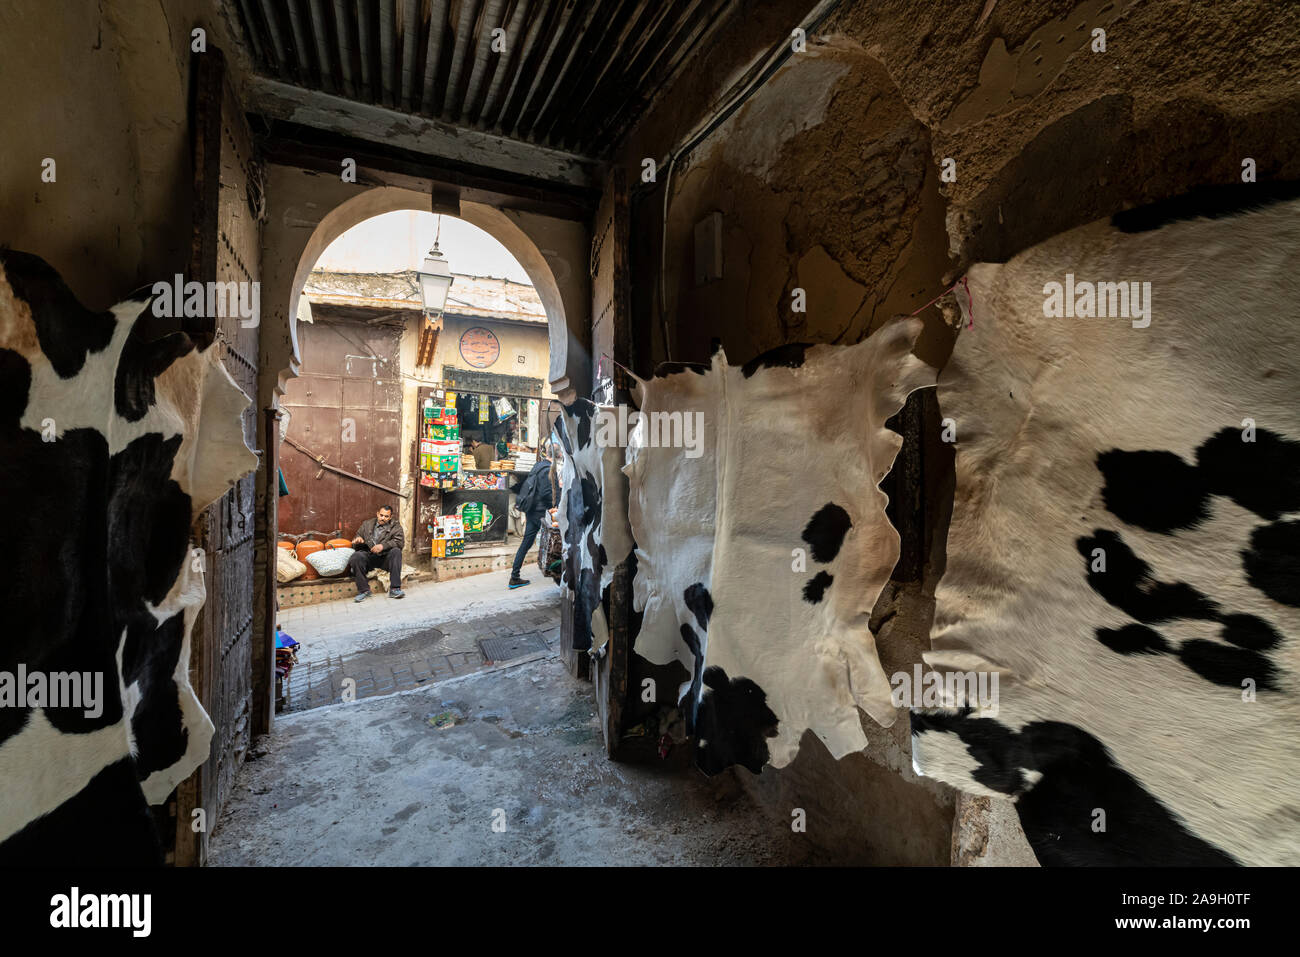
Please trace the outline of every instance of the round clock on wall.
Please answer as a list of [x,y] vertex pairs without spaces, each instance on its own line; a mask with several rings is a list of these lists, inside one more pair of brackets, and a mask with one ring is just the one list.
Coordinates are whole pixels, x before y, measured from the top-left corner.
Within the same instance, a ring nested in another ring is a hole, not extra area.
[[459,341],[460,353],[465,362],[474,368],[485,368],[491,366],[500,355],[500,342],[492,331],[484,327],[473,327],[464,332]]

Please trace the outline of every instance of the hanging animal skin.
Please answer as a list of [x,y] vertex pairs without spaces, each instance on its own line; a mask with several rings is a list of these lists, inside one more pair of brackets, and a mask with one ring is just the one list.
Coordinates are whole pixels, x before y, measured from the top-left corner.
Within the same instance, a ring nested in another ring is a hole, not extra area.
[[0,656],[0,862],[131,864],[161,860],[148,804],[159,803],[208,756],[213,727],[188,681],[191,629],[204,599],[203,556],[191,552],[190,528],[199,512],[257,464],[243,440],[242,416],[249,402],[209,349],[200,353],[182,332],[151,340],[141,332],[150,300],[146,294],[98,314],[84,308],[45,262],[29,254],[0,249],[0,498],[13,505],[5,523],[15,550],[0,589],[7,624]]
[[[1202,205],[1194,197],[1127,212],[1055,237],[1001,265],[972,266],[968,279],[979,321],[961,336],[939,383],[939,403],[956,440],[956,491],[928,663],[942,673],[998,672],[997,716],[984,707],[912,712],[916,770],[972,792],[1014,798],[1029,843],[1045,864],[1300,864],[1297,642],[1300,630],[1300,328],[1300,202],[1294,198],[1251,209]],[[1262,184],[1244,187],[1247,204],[1267,195]],[[1076,297],[1073,310],[1062,308],[1062,292]]]
[[627,510],[626,479],[622,473],[625,447],[610,436],[597,434],[596,423],[613,411],[581,398],[563,409],[557,436],[564,450],[561,499],[558,513],[563,553],[561,585],[572,593],[575,619],[574,647],[582,651],[602,647],[609,635],[602,604],[616,566],[627,558],[633,548]]
[[909,392],[933,384],[935,371],[910,353],[921,320],[895,321],[855,346],[786,346],[738,368],[717,351],[711,365],[670,372],[638,384],[639,412],[628,440],[629,512],[636,546],[635,609],[645,612],[634,650],[657,665],[680,660],[692,678],[675,692],[697,741],[697,762],[709,774],[737,762],[757,773],[767,763],[780,767],[792,761],[805,729],[813,729],[836,757],[865,748],[858,708],[888,727],[897,713],[866,622],[899,556],[899,537],[885,516],[886,495],[877,487],[891,467],[902,441],[884,422],[901,408]]

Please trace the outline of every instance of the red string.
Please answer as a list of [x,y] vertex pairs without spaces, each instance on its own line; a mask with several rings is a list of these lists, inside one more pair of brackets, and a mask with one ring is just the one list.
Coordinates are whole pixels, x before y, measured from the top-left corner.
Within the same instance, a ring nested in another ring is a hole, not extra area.
[[946,295],[954,290],[959,286],[963,286],[968,298],[968,313],[969,317],[968,328],[973,328],[973,298],[969,291],[967,278],[964,276],[947,289],[931,300],[908,315],[913,316],[937,302]]

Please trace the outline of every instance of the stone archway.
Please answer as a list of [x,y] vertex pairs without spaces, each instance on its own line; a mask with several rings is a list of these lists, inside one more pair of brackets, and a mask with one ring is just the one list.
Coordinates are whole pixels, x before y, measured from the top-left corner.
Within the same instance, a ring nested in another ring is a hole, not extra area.
[[[356,186],[300,170],[272,166],[268,188],[271,209],[263,246],[263,291],[262,380],[259,384],[259,405],[274,408],[288,378],[296,375],[299,356],[296,331],[298,300],[305,281],[321,253],[349,228],[376,216],[399,210],[429,210],[429,194],[399,187],[374,187],[358,193]],[[489,233],[506,247],[528,274],[547,312],[550,346],[549,387],[566,404],[585,392],[590,379],[590,283],[588,269],[589,239],[586,224],[527,212],[500,209],[480,203],[462,202],[459,217]]]
[[[288,379],[298,375],[300,358],[296,313],[304,285],[323,250],[350,228],[384,213],[403,210],[429,211],[431,203],[427,192],[397,187],[364,188],[301,170],[273,166],[268,173],[269,218],[263,237],[263,297],[259,407],[278,410]],[[459,218],[494,236],[520,264],[535,287],[547,315],[550,358],[548,376],[551,392],[564,404],[585,393],[591,380],[589,242],[586,224],[515,210],[501,210],[483,203],[462,202]],[[402,390],[402,462],[413,440],[417,388],[406,382]],[[258,492],[267,515],[268,549],[273,549],[278,527],[278,509],[266,488],[266,479],[259,474]],[[402,497],[399,507],[399,521],[412,537],[415,525],[414,498]],[[399,484],[406,489],[412,479],[404,470]]]

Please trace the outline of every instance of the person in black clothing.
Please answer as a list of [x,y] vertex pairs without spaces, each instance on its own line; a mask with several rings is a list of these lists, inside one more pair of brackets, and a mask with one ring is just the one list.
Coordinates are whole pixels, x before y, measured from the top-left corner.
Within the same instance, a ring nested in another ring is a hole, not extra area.
[[524,560],[535,542],[545,515],[552,504],[552,493],[549,474],[551,464],[545,453],[541,453],[535,466],[519,488],[515,505],[526,518],[525,534],[514,559],[512,573],[508,586],[512,589],[529,584],[529,580],[522,578],[520,574]]

